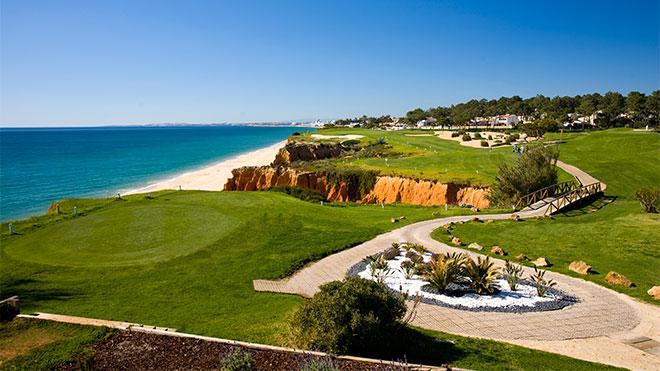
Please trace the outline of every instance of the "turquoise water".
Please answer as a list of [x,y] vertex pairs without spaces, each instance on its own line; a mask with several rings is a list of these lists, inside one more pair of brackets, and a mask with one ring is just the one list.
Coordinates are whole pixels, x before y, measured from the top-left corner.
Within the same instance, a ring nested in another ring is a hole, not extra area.
[[151,182],[243,153],[273,144],[286,139],[293,132],[307,129],[287,127],[203,126],[179,126],[175,127],[128,127],[29,129],[0,129],[0,220],[16,219],[45,212],[52,201],[74,197],[106,197],[119,191],[145,186]]

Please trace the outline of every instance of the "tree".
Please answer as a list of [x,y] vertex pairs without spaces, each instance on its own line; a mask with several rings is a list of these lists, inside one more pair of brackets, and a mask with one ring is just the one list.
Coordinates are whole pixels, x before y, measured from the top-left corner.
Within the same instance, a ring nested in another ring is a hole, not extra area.
[[306,349],[328,352],[335,354],[372,354],[386,351],[397,342],[397,332],[403,328],[403,318],[406,312],[406,307],[403,296],[390,292],[387,288],[373,281],[350,276],[343,281],[334,281],[321,286],[319,292],[301,306],[293,315],[289,324],[291,338],[293,345]]
[[658,119],[660,116],[660,90],[655,90],[647,97],[646,101],[645,108],[650,117],[649,123],[652,125],[658,125]]
[[547,147],[538,141],[527,145],[526,150],[514,163],[502,163],[499,168],[491,194],[489,198],[494,205],[501,207],[511,207],[516,204],[521,197],[525,195],[557,183],[558,176],[556,167],[555,166],[559,153],[557,149],[553,147]]

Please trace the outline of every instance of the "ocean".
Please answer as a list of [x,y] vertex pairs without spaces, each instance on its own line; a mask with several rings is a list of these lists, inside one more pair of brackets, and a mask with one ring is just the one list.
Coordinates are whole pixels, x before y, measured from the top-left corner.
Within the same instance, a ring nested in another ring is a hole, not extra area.
[[84,197],[108,197],[120,191],[138,188],[169,177],[282,141],[295,131],[313,130],[298,127],[210,126],[192,126],[143,127],[51,128],[17,129],[0,128],[0,220],[4,221],[44,213],[52,202],[63,198]]

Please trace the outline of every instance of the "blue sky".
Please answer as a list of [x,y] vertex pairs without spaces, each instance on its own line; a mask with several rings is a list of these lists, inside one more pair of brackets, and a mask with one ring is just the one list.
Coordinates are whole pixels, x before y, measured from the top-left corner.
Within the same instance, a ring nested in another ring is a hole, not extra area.
[[1,0],[0,87],[0,126],[21,126],[129,124],[176,122],[198,123],[275,121],[304,118],[335,118],[359,115],[402,114],[411,108],[448,105],[473,98],[495,98],[500,96],[567,95],[614,90],[626,93],[634,89],[646,93],[659,88],[659,10],[657,1],[511,1],[256,1],[165,1],[161,0],[59,1]]

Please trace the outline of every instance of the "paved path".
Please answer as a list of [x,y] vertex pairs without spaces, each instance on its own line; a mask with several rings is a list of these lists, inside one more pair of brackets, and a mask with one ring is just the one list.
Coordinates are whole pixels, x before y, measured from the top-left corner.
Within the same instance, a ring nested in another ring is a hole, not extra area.
[[[556,281],[558,288],[579,298],[580,302],[561,310],[541,312],[521,313],[473,312],[420,303],[413,324],[424,328],[461,335],[499,340],[534,348],[563,354],[578,358],[630,368],[660,370],[660,309],[593,283],[549,271],[546,276]],[[395,242],[410,241],[422,244],[435,254],[453,251],[465,252],[474,258],[480,254],[444,244],[429,237],[432,231],[450,222],[459,223],[473,219],[473,215],[443,218],[415,223],[381,235],[356,247],[334,254],[309,265],[286,279],[275,281],[257,280],[253,282],[255,290],[296,294],[311,298],[321,285],[331,281],[343,279],[348,269],[368,256],[382,251]],[[571,165],[559,161],[558,166],[573,175],[584,185],[599,181]],[[516,214],[523,218],[537,217],[545,214],[545,207],[536,210],[526,209]],[[510,219],[511,214],[487,214],[478,216],[482,220]],[[495,258],[495,264],[504,265],[504,261]],[[530,274],[531,268],[525,268],[525,275]]]

